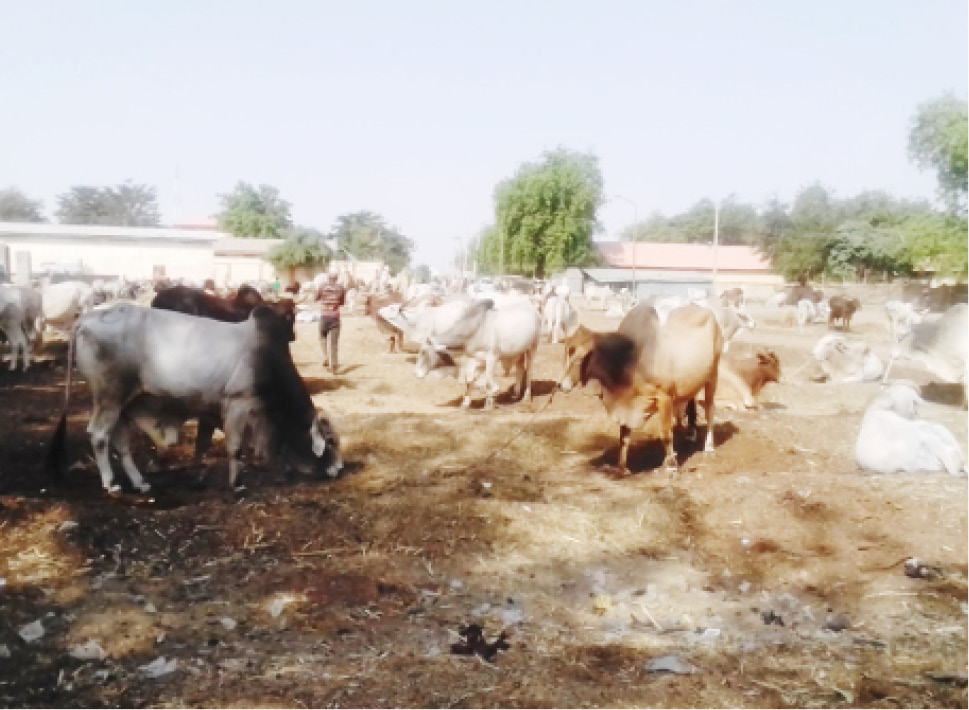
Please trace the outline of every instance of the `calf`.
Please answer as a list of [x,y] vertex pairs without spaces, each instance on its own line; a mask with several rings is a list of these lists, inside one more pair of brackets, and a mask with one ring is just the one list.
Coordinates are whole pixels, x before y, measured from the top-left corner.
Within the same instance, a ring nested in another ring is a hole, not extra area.
[[[258,451],[280,451],[303,471],[323,466],[328,475],[335,476],[342,465],[333,428],[323,414],[315,410],[309,394],[292,361],[284,335],[287,326],[270,308],[257,307],[243,323],[227,323],[128,304],[121,304],[81,317],[72,334],[71,347],[76,349],[77,368],[90,385],[94,410],[88,427],[104,489],[115,492],[110,459],[111,445],[121,454],[123,467],[134,487],[146,492],[149,488],[132,460],[129,439],[131,426],[150,422],[156,431],[195,418],[224,427],[229,461],[229,484],[234,488],[239,476],[243,446],[249,436],[255,437]],[[69,358],[66,408],[55,433],[49,460],[58,473],[65,462],[64,447],[67,407],[70,395],[71,367]]]
[[764,386],[770,382],[779,382],[781,373],[779,359],[773,350],[762,350],[754,354],[740,355],[725,351],[720,361],[719,370],[718,390],[726,383],[741,396],[742,404],[746,409],[760,409],[759,395]]
[[833,296],[829,300],[830,313],[828,319],[829,328],[833,327],[836,320],[841,320],[842,324],[842,330],[847,332],[850,328],[850,321],[854,314],[861,308],[861,304],[859,300],[855,298],[848,298],[841,296]]

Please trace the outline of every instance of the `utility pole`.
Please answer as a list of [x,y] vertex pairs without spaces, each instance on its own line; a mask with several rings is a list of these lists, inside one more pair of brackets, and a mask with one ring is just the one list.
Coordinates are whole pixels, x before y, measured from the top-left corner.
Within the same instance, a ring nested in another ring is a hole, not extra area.
[[[632,249],[632,295],[636,298],[638,293],[637,274],[637,254],[638,250],[635,232],[633,232]],[[638,224],[638,204],[629,198],[616,194],[612,197],[626,202],[632,206],[634,211],[634,215],[633,230]]]
[[718,293],[716,284],[717,276],[717,262],[718,254],[719,232],[719,215],[720,203],[719,199],[714,201],[715,213],[715,219],[713,243],[712,266],[712,286],[714,294]]

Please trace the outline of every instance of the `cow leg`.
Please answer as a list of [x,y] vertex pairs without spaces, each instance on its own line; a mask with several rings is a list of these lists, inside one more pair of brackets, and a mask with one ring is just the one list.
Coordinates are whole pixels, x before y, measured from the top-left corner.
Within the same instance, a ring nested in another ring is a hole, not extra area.
[[493,354],[488,354],[485,359],[485,376],[484,378],[486,391],[486,395],[484,408],[489,411],[494,409],[495,405],[495,396],[499,390],[495,377],[495,371],[498,357]]
[[686,428],[686,439],[692,443],[695,443],[698,435],[697,420],[697,408],[696,397],[688,401],[685,408]]
[[88,427],[96,460],[102,480],[103,489],[111,493],[119,491],[120,487],[114,483],[110,459],[110,445],[113,431],[119,422],[120,412],[116,409],[100,408],[92,417]]
[[631,436],[631,428],[625,425],[620,425],[619,441],[620,445],[619,451],[618,466],[619,470],[624,474],[628,474],[627,462]]
[[132,484],[136,489],[143,493],[150,491],[150,486],[143,478],[132,457],[130,443],[130,422],[121,421],[115,428],[111,438],[111,443],[121,456],[124,470]]
[[200,417],[198,421],[195,449],[195,459],[199,460],[208,452],[211,447],[215,426],[204,417]]
[[224,430],[227,453],[229,461],[229,488],[238,491],[244,490],[245,486],[237,483],[241,470],[241,465],[243,442],[249,409],[248,404],[238,403],[231,403],[226,408],[224,416]]
[[666,453],[664,464],[668,471],[672,473],[678,469],[677,456],[674,446],[672,421],[673,417],[673,403],[671,398],[665,393],[660,392],[656,398],[656,413],[659,418],[661,442],[663,442]]
[[521,398],[531,402],[532,400],[532,390],[531,386],[532,382],[531,372],[531,368],[534,357],[534,351],[529,351],[524,354],[522,362],[523,371],[522,374],[522,380],[524,384],[524,391]]
[[704,449],[705,452],[714,452],[714,422],[715,396],[717,384],[717,380],[714,376],[705,386],[705,399],[704,406],[707,429],[706,439]]

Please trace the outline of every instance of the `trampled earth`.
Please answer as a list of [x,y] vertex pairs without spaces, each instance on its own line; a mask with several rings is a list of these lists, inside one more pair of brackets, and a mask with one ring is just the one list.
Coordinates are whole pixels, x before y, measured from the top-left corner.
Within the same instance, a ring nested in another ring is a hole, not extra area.
[[[371,319],[348,315],[341,339],[341,374],[332,378],[322,368],[313,324],[302,325],[292,353],[317,403],[330,413],[343,438],[346,472],[336,481],[311,480],[276,468],[249,466],[249,492],[238,500],[224,488],[228,470],[220,443],[202,467],[191,464],[192,430],[177,449],[156,453],[143,437],[136,453],[154,492],[103,495],[86,434],[89,399],[83,383],[74,390],[69,431],[73,467],[64,486],[53,487],[43,472],[44,453],[63,400],[64,344],[46,348],[55,358],[25,374],[0,371],[0,691],[4,706],[616,707],[643,706],[965,707],[967,703],[967,480],[940,474],[872,476],[857,469],[852,453],[863,410],[878,384],[835,385],[809,382],[808,353],[827,326],[815,325],[803,334],[760,317],[761,327],[741,335],[735,349],[766,345],[778,351],[787,380],[765,390],[759,412],[719,411],[713,456],[681,447],[682,471],[672,480],[660,466],[662,450],[644,431],[634,440],[629,478],[614,476],[618,432],[592,390],[552,393],[562,372],[562,345],[541,344],[532,403],[500,402],[495,412],[459,409],[461,389],[453,379],[415,379],[412,354],[389,354]],[[927,387],[923,417],[946,424],[966,447],[966,415],[950,387]],[[879,308],[859,313],[851,330],[885,356],[889,346]],[[506,632],[507,647],[485,659],[459,634],[480,625],[484,647]],[[583,323],[602,330],[617,326],[597,311],[582,311]],[[897,367],[892,374],[927,384],[933,378],[915,368]],[[38,620],[44,636],[29,643],[17,632]],[[908,577],[903,561],[920,557],[926,576]]]

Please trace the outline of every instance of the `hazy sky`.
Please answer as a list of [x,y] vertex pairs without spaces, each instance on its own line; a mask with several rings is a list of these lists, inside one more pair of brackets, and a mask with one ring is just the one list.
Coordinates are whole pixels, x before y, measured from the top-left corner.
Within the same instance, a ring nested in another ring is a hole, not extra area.
[[[917,171],[906,156],[907,129],[918,104],[948,91],[966,97],[969,16],[966,1],[652,2],[399,1],[273,2],[0,0],[0,186],[17,185],[52,211],[55,196],[75,184],[114,184],[127,179],[157,185],[165,222],[190,220],[217,211],[217,196],[240,180],[275,185],[292,204],[295,222],[328,230],[338,215],[363,209],[375,211],[418,243],[416,261],[442,267],[456,249],[455,237],[472,237],[493,220],[493,188],[522,164],[559,145],[599,155],[607,193],[634,200],[641,218],[652,211],[677,212],[704,197],[731,194],[759,203],[774,195],[786,200],[815,179],[844,196],[879,187],[906,197],[933,197],[934,175]],[[615,199],[600,212],[607,235],[616,233],[634,219],[631,204]]]

